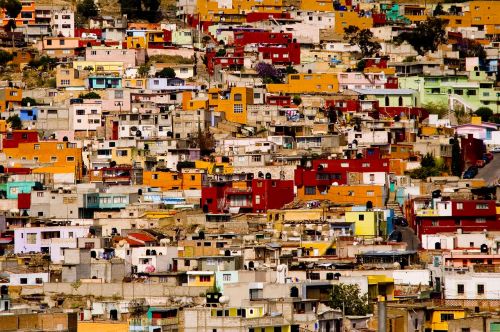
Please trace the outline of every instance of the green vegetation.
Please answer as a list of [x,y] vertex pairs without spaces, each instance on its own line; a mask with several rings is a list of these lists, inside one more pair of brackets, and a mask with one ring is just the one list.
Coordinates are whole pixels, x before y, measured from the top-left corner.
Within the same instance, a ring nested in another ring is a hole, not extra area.
[[355,284],[345,284],[341,283],[339,284],[333,285],[333,289],[330,295],[330,307],[335,309],[339,309],[344,310],[345,315],[358,315],[362,316],[370,313],[370,307],[368,301],[368,294],[362,294],[359,285]]
[[481,107],[477,109],[474,114],[477,116],[481,117],[481,121],[486,122],[490,121],[494,121],[494,113],[490,108],[486,107]]
[[79,96],[79,98],[86,99],[101,99],[101,96],[97,93],[92,91],[84,94],[82,92]]
[[13,57],[12,53],[8,52],[4,50],[0,50],[0,65],[4,66],[6,64],[13,59]]
[[363,57],[371,57],[381,50],[381,46],[379,42],[373,41],[373,33],[368,29],[363,29],[361,30],[357,27],[352,25],[344,29],[345,37],[351,45],[357,45],[360,49]]
[[14,115],[9,116],[6,122],[9,124],[12,129],[17,130],[23,129],[21,118],[16,114]]
[[446,165],[444,163],[442,159],[435,159],[432,155],[428,153],[422,158],[420,167],[409,172],[410,178],[424,180],[429,177],[436,176],[440,176],[442,173],[447,171]]
[[167,67],[165,68],[164,68],[160,71],[156,73],[156,77],[165,78],[174,78],[176,77],[176,73],[175,73],[174,69],[170,68],[171,67]]
[[437,50],[438,46],[446,42],[446,33],[445,29],[446,25],[446,21],[433,17],[429,17],[427,20],[417,23],[417,27],[410,31],[401,33],[399,36],[394,39],[396,44],[400,44],[406,41],[406,42],[412,46],[419,55],[423,56],[429,51],[433,52]]
[[451,169],[452,175],[460,177],[462,173],[461,160],[461,150],[459,142],[458,136],[459,135],[455,134],[452,145],[452,162]]
[[36,100],[30,97],[24,97],[23,99],[22,97],[21,105],[24,106],[28,106],[28,103],[31,106],[36,106],[37,104]]
[[95,0],[83,0],[77,4],[77,8],[76,13],[86,19],[97,16],[99,11],[94,1]]
[[181,64],[192,64],[194,63],[193,59],[183,57],[179,55],[154,55],[150,57],[149,58],[149,62],[152,63],[162,63]]
[[122,14],[126,14],[129,20],[146,20],[150,22],[158,22],[162,18],[160,10],[159,12],[160,4],[160,0],[119,0],[120,5]]

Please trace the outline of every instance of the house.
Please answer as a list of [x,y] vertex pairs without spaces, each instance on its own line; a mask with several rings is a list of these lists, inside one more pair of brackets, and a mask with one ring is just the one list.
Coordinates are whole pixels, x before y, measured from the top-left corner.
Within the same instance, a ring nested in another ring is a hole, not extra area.
[[204,211],[212,213],[219,213],[223,211],[241,211],[264,212],[270,209],[282,208],[284,204],[293,201],[293,181],[285,180],[261,179],[253,179],[248,187],[236,187],[230,183],[214,183],[209,187],[202,187],[202,194],[201,205]]
[[77,238],[88,237],[93,232],[96,234],[89,226],[53,226],[51,227],[38,227],[16,228],[14,231],[14,239],[15,243],[14,250],[15,254],[22,253],[27,253],[31,252],[40,253],[40,252],[50,254],[52,262],[61,262],[64,258],[63,248],[76,248],[77,244]]
[[66,9],[59,10],[55,10],[51,12],[51,23],[50,21],[53,36],[62,37],[74,37],[75,27],[75,14],[73,11]]

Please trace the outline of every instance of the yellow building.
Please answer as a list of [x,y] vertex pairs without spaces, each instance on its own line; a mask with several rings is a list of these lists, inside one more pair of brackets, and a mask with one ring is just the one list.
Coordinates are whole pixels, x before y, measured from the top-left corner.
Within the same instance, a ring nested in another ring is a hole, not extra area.
[[219,5],[220,1],[214,0],[198,0],[196,7],[201,21],[221,21],[223,17],[225,22],[246,22],[245,13],[250,12],[282,13],[283,9],[282,0],[234,0],[230,2],[231,6]]
[[360,30],[365,29],[369,29],[373,27],[373,19],[370,17],[359,17],[359,14],[357,12],[339,11],[335,11],[335,33],[342,35],[344,34],[344,29],[350,26],[357,26]]
[[56,88],[81,87],[85,87],[85,79],[87,76],[87,74],[74,68],[70,68],[56,67]]
[[486,31],[486,35],[491,35],[491,36],[500,34],[500,2],[498,1],[493,0],[489,1],[474,1],[469,3],[470,8],[471,20],[471,26],[476,27],[480,30],[484,29]]
[[253,89],[246,87],[234,87],[229,90],[223,90],[216,88],[209,89],[209,111],[222,112],[225,114],[225,119],[231,122],[243,124],[247,124],[247,105],[254,103],[253,94]]
[[127,49],[146,49],[147,47],[147,45],[146,40],[144,36],[128,36],[127,35],[126,40]]
[[23,160],[37,162],[41,164],[47,164],[47,166],[34,170],[33,173],[74,173],[77,180],[81,180],[82,158],[82,153],[81,148],[77,148],[74,143],[45,141],[46,142],[26,143],[20,143],[17,148],[4,148],[3,151],[8,159],[12,159],[20,161],[21,165]]
[[374,237],[383,236],[387,235],[387,224],[384,215],[383,211],[345,211],[345,218],[346,222],[350,223],[354,223],[355,227],[355,235],[358,236]]
[[5,133],[7,130],[8,125],[7,124],[6,120],[0,120],[0,133]]
[[465,308],[453,307],[454,308],[449,308],[436,308],[428,309],[431,310],[431,320],[426,322],[426,327],[425,325],[426,330],[429,329],[432,331],[448,331],[448,321],[451,320],[465,318]]
[[233,166],[229,163],[225,162],[213,162],[200,160],[196,160],[195,163],[195,168],[205,170],[207,174],[233,174],[234,170]]
[[304,11],[312,11],[329,12],[334,12],[333,1],[329,0],[302,0],[300,5],[300,9]]
[[94,73],[114,73],[119,74],[123,73],[124,69],[124,63],[120,61],[73,61],[73,68],[79,70],[88,70]]
[[176,190],[201,190],[202,184],[203,175],[203,171],[193,169],[182,173],[176,172],[149,171],[145,171],[143,175],[143,184],[147,186],[156,187],[160,187],[163,191]]
[[97,332],[95,331],[104,332],[129,332],[129,323],[113,322],[89,322],[79,321],[77,327],[79,332]]
[[337,73],[317,73],[313,74],[307,73],[302,73],[300,74],[289,74],[288,76],[287,83],[277,84],[268,84],[267,89],[269,93],[297,94],[336,93],[339,91],[339,86]]
[[123,87],[128,88],[132,88],[143,89],[146,87],[146,83],[147,79],[145,78],[122,78],[122,81]]
[[365,205],[368,201],[372,202],[374,207],[382,207],[384,204],[384,186],[378,185],[345,185],[341,186],[330,186],[326,192],[320,192],[318,190],[313,194],[305,194],[305,185],[297,189],[297,198],[304,201],[313,200],[327,200],[335,204],[342,205]]
[[215,273],[212,271],[189,271],[187,272],[188,280],[188,286],[198,286],[213,287],[215,283]]
[[394,301],[394,279],[386,276],[387,275],[367,275],[368,283],[368,296],[369,300],[374,301]]

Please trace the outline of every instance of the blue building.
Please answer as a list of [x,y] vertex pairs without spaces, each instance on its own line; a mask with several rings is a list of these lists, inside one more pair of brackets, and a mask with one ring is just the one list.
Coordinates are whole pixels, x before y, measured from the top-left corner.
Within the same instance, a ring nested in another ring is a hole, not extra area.
[[38,117],[38,115],[39,109],[36,107],[24,107],[19,110],[19,116],[22,122],[23,121],[36,121]]
[[88,86],[89,89],[103,89],[118,88],[122,88],[122,80],[120,77],[116,77],[109,75],[111,76],[95,76],[89,77],[87,78]]

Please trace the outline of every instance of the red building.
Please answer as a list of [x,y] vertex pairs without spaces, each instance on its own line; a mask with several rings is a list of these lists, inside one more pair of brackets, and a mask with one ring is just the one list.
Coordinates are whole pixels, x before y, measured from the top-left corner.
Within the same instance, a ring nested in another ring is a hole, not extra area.
[[34,143],[39,141],[38,136],[38,132],[35,130],[14,130],[14,131],[6,133],[3,139],[2,144],[2,148],[17,148],[20,143]]
[[328,187],[335,183],[342,185],[348,184],[348,180],[349,173],[384,172],[389,173],[390,166],[389,159],[381,159],[379,156],[380,151],[377,149],[369,149],[365,154],[365,158],[359,159],[354,159],[312,160],[310,167],[305,167],[299,166],[295,171],[294,177],[296,186],[299,187],[305,186],[310,187]]
[[500,224],[496,212],[496,202],[493,200],[436,200],[433,202],[431,198],[417,199],[409,200],[409,211],[408,220],[415,230],[421,240],[422,234],[434,234],[446,232],[455,233],[460,229],[463,233],[487,231],[500,231]]
[[294,64],[292,65],[300,64],[300,44],[292,42],[292,43],[288,42],[287,44],[281,45],[264,45],[258,47],[258,52],[262,54],[262,58],[265,60],[270,60],[274,64]]
[[234,44],[240,46],[244,46],[248,44],[273,44],[286,45],[292,42],[293,38],[291,33],[284,33],[265,31],[235,31],[234,34]]
[[217,56],[216,51],[206,51],[206,61],[207,69],[210,75],[214,74],[215,67],[223,69],[239,69],[243,67],[244,63],[244,53],[242,47],[238,47],[233,50],[228,51],[227,55],[221,56]]
[[266,96],[266,104],[271,105],[276,105],[282,107],[291,107],[292,103],[292,99],[291,96],[269,95],[271,96]]
[[294,199],[294,188],[293,181],[289,180],[261,179],[253,179],[249,185],[245,188],[233,187],[231,182],[219,183],[215,183],[211,186],[202,188],[201,206],[206,213],[222,213],[235,209],[241,212],[263,213],[270,209],[279,209]]
[[485,146],[483,140],[474,138],[472,134],[468,134],[468,137],[461,137],[460,140],[461,152],[461,156],[463,168],[466,168],[472,165],[476,165],[476,161],[482,159],[483,155],[486,151]]

